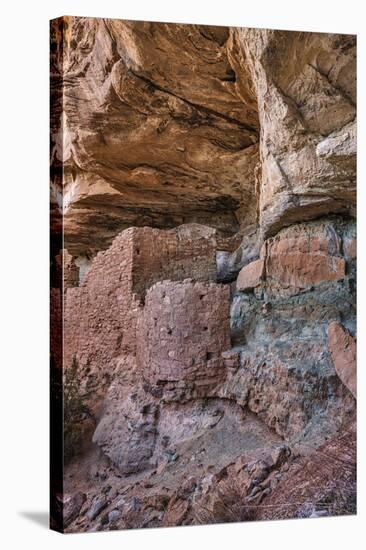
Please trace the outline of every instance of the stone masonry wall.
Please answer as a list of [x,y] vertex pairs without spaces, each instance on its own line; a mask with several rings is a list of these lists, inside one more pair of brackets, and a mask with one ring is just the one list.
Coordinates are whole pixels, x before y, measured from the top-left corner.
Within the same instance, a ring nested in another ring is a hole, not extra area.
[[[129,355],[136,355],[136,324],[143,307],[144,295],[147,289],[157,281],[168,278],[174,281],[182,280],[190,276],[202,281],[216,280],[216,267],[215,256],[216,250],[215,231],[209,228],[191,225],[167,231],[148,228],[129,228],[116,237],[109,249],[98,254],[95,258],[81,285],[77,287],[67,288],[65,299],[65,334],[64,367],[69,367],[75,354],[82,369],[86,369],[86,375],[82,379],[87,381],[88,391],[107,387],[118,363]],[[227,318],[229,305],[227,300],[224,310]],[[211,337],[219,342],[221,337],[216,335]],[[214,366],[216,361],[211,361],[210,365]],[[211,290],[213,301],[215,293]],[[227,331],[230,326],[227,319]],[[223,291],[216,291],[220,296]],[[140,341],[141,347],[146,344]],[[189,320],[193,316],[189,312]],[[207,293],[203,287],[202,293]],[[210,305],[208,311],[214,307]]]
[[113,368],[118,357],[135,352],[136,342],[136,322],[139,310],[139,302],[132,292],[132,284],[133,230],[128,229],[115,238],[111,246],[108,250],[97,255],[81,286],[67,289],[65,302],[64,323],[64,365],[66,369],[71,363],[75,354],[81,367],[86,370],[87,375],[82,378],[88,382],[88,390],[101,389],[108,384],[113,373]]
[[144,310],[139,320],[138,329],[137,363],[151,392],[163,395],[165,401],[177,400],[181,401],[204,396],[224,378],[225,374],[221,353],[230,347],[229,312],[229,288],[220,284],[195,282],[191,280],[186,280],[180,283],[165,281],[156,284],[147,292]]
[[133,290],[141,296],[150,286],[159,281],[167,279],[174,281],[181,281],[189,277],[197,281],[216,281],[216,244],[215,231],[210,228],[196,224],[187,224],[172,230],[164,231],[147,227],[133,229],[133,271],[132,276]]
[[63,310],[64,298],[67,288],[78,286],[79,276],[79,270],[75,263],[72,255],[70,255],[66,249],[62,249],[54,258],[54,260],[51,264],[50,281],[51,281],[50,296],[50,350],[51,364],[53,367],[62,368],[63,346]]

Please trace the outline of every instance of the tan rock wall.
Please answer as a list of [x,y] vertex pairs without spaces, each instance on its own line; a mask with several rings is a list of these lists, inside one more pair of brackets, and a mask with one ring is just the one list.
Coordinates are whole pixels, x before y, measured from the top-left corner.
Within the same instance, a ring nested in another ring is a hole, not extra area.
[[356,36],[253,29],[236,29],[237,38],[243,49],[242,64],[250,70],[257,96],[261,133],[260,143],[261,165],[261,174],[259,190],[259,223],[266,237],[272,235],[286,225],[336,212],[355,214],[356,194],[356,133],[355,126]]
[[[255,200],[253,170],[258,161],[258,117],[255,97],[247,91],[247,78],[240,79],[240,89],[236,82],[236,75],[228,56],[229,29],[207,26],[171,24],[76,17],[66,17],[53,22],[51,29],[51,89],[53,106],[51,120],[52,201],[64,203],[64,226],[66,246],[73,255],[95,252],[106,248],[120,231],[131,226],[170,228],[189,222],[209,224],[220,229],[224,235],[232,235],[240,228],[235,212],[240,206],[240,219],[253,219]],[[69,138],[63,141],[61,127]]]

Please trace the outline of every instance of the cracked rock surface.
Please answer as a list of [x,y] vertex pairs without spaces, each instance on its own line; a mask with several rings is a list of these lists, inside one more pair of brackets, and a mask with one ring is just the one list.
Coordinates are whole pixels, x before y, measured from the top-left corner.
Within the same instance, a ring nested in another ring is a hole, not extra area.
[[67,373],[78,367],[77,392],[82,404],[70,434],[77,450],[65,461],[64,495],[56,494],[58,521],[69,532],[351,514],[356,512],[356,202],[356,37],[345,35],[64,17],[51,24],[51,256],[51,360],[55,371]]

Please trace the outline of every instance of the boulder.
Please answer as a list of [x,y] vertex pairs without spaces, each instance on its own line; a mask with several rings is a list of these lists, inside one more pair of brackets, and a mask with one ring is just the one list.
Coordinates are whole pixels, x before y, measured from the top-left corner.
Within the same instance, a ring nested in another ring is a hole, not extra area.
[[328,328],[328,348],[330,352],[334,366],[339,377],[350,391],[354,397],[356,397],[357,391],[357,359],[356,344],[355,340],[343,326],[340,322],[332,322]]
[[259,259],[249,264],[241,269],[238,276],[236,283],[236,289],[239,291],[243,291],[252,289],[260,284],[262,280],[264,273],[264,259]]

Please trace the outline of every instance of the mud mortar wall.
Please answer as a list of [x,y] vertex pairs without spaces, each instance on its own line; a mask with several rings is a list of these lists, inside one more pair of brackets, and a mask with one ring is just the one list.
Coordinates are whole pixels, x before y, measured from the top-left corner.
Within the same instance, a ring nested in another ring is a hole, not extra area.
[[230,347],[230,335],[229,306],[230,294],[227,286],[212,283],[208,284],[187,280],[181,283],[165,282],[155,284],[147,293],[145,306],[139,322],[137,354],[138,364],[147,383],[153,387],[149,390],[161,394],[165,400],[184,400],[204,396],[226,377],[221,353]]

